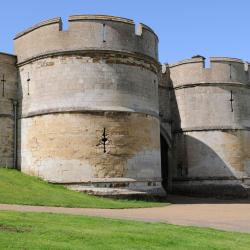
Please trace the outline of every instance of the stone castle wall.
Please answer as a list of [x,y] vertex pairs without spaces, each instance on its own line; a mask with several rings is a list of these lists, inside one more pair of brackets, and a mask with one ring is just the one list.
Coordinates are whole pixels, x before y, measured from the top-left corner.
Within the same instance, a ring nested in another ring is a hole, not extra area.
[[103,187],[162,193],[162,184],[166,190],[193,194],[236,194],[243,197],[250,184],[250,65],[240,59],[220,57],[211,57],[209,66],[205,67],[205,58],[198,56],[172,64],[161,65],[158,61],[158,38],[152,29],[143,24],[135,25],[132,20],[119,17],[99,15],[77,15],[69,17],[69,27],[65,31],[60,17],[42,22],[16,35],[14,42],[15,56],[0,53],[0,166],[17,167],[27,174],[38,176],[53,183],[61,183],[84,188],[96,189]]
[[10,167],[14,167],[15,156],[14,143],[15,145],[14,138],[14,133],[15,128],[14,117],[15,112],[14,112],[17,94],[17,70],[15,65],[16,61],[16,57],[8,54],[0,53],[0,166]]
[[[204,58],[200,57],[196,57],[169,66],[172,89],[171,102],[173,118],[174,157],[175,161],[173,169],[177,189],[191,189],[192,192],[204,192],[206,188],[209,193],[216,185],[223,185],[229,189],[233,190],[240,182],[243,178],[247,183],[250,176],[250,110],[250,90],[249,65],[238,59],[230,58],[211,58],[209,68],[204,68]],[[197,185],[194,191],[191,185]]]
[[26,173],[39,176],[51,182],[64,183],[80,183],[87,185],[114,187],[119,186],[143,189],[161,189],[160,142],[160,132],[158,94],[158,78],[160,66],[157,60],[157,47],[158,39],[151,29],[142,25],[140,34],[135,34],[135,26],[131,20],[105,16],[71,16],[69,20],[69,27],[68,31],[61,31],[61,19],[54,19],[40,24],[18,35],[15,39],[15,51],[18,56],[18,68],[20,76],[19,101],[20,105],[19,122],[19,127],[21,131],[19,141],[19,167]]
[[37,56],[41,56],[45,53],[65,52],[75,50],[102,50],[126,52],[150,57],[151,58],[158,59],[158,38],[154,32],[150,28],[143,24],[139,24],[137,31],[133,21],[129,19],[108,16],[92,15],[69,16],[69,27],[67,31],[62,30],[62,23],[60,18],[51,19],[40,23],[16,35],[15,40],[15,53],[22,51],[18,58],[19,63]]

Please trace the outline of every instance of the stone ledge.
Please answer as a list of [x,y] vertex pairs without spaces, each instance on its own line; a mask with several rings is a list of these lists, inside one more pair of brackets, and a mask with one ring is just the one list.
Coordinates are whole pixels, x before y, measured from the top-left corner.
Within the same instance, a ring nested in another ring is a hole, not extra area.
[[18,119],[33,118],[31,117],[46,115],[62,113],[70,113],[89,114],[99,114],[104,115],[110,113],[115,113],[132,114],[139,114],[147,116],[151,116],[156,118],[159,119],[159,117],[158,113],[154,112],[151,112],[140,110],[141,111],[137,110],[137,111],[129,109],[124,108],[123,110],[119,109],[113,110],[109,109],[105,109],[105,107],[103,107],[103,110],[99,109],[99,110],[94,109],[90,109],[89,107],[85,109],[82,108],[84,107],[80,107],[78,108],[70,108],[72,109],[67,108],[63,109],[63,108],[54,109],[40,110],[36,112],[30,112],[26,114],[22,114],[22,115],[18,117]]
[[113,21],[120,22],[128,24],[134,24],[134,22],[133,20],[121,17],[114,16],[108,15],[93,15],[90,14],[86,15],[75,15],[69,16],[68,21],[70,22],[74,21],[89,20],[96,20]]
[[218,81],[219,82],[213,81],[215,82],[203,82],[187,83],[178,85],[174,87],[171,87],[171,90],[178,90],[187,88],[202,87],[208,87],[213,86],[217,87],[226,86],[235,87],[250,88],[250,84],[248,83],[241,82],[229,81],[231,82],[227,81],[228,82]]
[[87,193],[88,194],[99,196],[115,198],[127,198],[125,199],[131,198],[142,199],[156,197],[164,197],[167,195],[161,186],[159,186],[148,188],[141,189],[135,190],[137,189],[123,188],[114,188],[94,187],[95,186],[90,187],[82,185],[63,185],[67,188],[74,191]]
[[16,55],[8,53],[2,52],[0,52],[0,56],[3,55],[3,56],[7,56],[16,58]]
[[204,132],[215,131],[239,131],[237,130],[244,131],[250,131],[250,127],[243,127],[237,126],[239,127],[225,126],[214,126],[208,127],[210,126],[206,126],[202,127],[194,127],[184,128],[176,130],[173,131],[174,134],[181,134],[185,132],[201,132],[206,131]]
[[89,48],[84,49],[74,50],[63,50],[51,51],[28,58],[23,61],[18,62],[16,65],[20,67],[26,64],[31,63],[38,60],[50,57],[63,56],[68,55],[72,56],[70,55],[90,56],[93,54],[101,56],[102,55],[115,54],[118,56],[116,57],[123,56],[132,57],[138,60],[144,60],[145,62],[154,64],[158,69],[156,70],[160,71],[160,67],[161,67],[160,63],[154,58],[144,54],[142,54],[138,52],[133,52],[122,50],[110,50],[91,47],[93,48]]

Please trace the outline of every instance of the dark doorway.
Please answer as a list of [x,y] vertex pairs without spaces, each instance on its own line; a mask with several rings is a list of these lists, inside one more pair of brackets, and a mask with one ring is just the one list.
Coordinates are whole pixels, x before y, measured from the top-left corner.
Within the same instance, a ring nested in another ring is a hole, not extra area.
[[161,167],[162,181],[162,185],[166,191],[167,189],[168,183],[168,146],[167,142],[161,133],[160,137],[161,151]]

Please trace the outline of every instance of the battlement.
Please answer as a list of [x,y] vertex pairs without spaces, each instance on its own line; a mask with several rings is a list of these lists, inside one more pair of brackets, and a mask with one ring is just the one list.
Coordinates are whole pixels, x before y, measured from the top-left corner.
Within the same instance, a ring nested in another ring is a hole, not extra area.
[[207,69],[205,66],[205,58],[201,56],[196,56],[192,58],[184,60],[170,65],[165,65],[169,70],[170,77],[173,83],[173,87],[178,87],[184,85],[204,83],[229,83],[250,84],[250,64],[240,59],[235,58],[223,57],[210,57],[210,65]]
[[30,27],[31,28],[25,29],[25,30],[18,33],[16,35],[14,38],[14,40],[15,40],[37,29],[41,28],[45,26],[56,24],[59,24],[59,30],[63,29],[62,28],[62,21],[60,17],[57,17],[55,18],[43,21]]
[[55,18],[41,22],[22,32],[18,33],[14,39],[15,52],[18,56],[18,63],[23,62],[32,58],[43,55],[57,52],[72,51],[97,50],[104,50],[134,53],[157,59],[158,59],[158,37],[151,28],[143,24],[136,25],[132,20],[124,18],[104,15],[75,15],[68,18],[69,26],[68,30],[62,30],[63,25],[61,19],[62,18]]

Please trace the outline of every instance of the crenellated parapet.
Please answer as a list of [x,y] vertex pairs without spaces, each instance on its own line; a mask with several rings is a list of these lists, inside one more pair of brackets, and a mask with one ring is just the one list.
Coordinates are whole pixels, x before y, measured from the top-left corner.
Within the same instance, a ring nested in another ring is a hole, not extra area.
[[16,35],[15,40],[15,52],[18,56],[18,63],[19,63],[47,54],[71,52],[73,51],[78,52],[87,50],[90,51],[118,51],[126,53],[135,54],[139,56],[145,56],[157,60],[158,56],[157,50],[158,44],[158,39],[156,34],[147,26],[143,24],[139,24],[137,28],[132,20],[118,17],[99,15],[77,15],[69,17],[69,26],[68,30],[63,30],[61,18],[56,18],[42,22]]
[[174,88],[178,88],[196,84],[212,84],[210,83],[219,84],[234,84],[250,85],[250,68],[249,63],[236,58],[218,57],[210,57],[210,66],[206,68],[205,65],[205,58],[199,56],[168,65],[169,69]]

